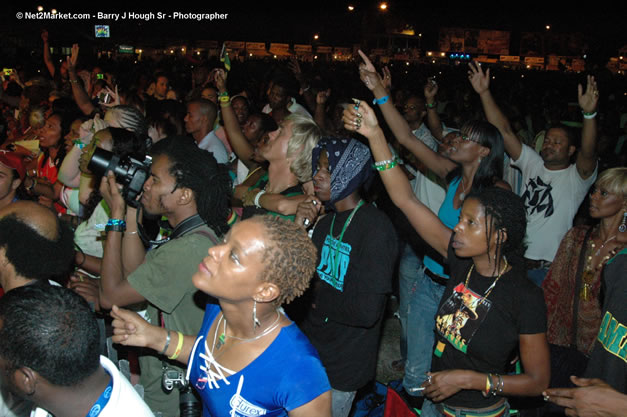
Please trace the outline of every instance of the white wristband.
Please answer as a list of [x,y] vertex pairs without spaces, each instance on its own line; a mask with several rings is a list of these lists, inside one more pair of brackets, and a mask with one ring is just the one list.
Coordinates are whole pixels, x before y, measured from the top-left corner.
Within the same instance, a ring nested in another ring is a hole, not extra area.
[[254,199],[254,205],[258,208],[262,208],[259,202],[261,196],[267,192],[264,190],[260,190],[256,195]]

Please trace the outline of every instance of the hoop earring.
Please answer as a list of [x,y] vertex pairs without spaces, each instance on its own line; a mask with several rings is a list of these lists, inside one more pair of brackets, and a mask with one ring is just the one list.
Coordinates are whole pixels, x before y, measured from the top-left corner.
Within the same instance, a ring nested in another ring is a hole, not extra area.
[[627,231],[627,211],[625,211],[623,215],[623,219],[621,224],[619,225],[618,229],[620,233],[623,233]]
[[257,317],[257,309],[256,311],[257,302],[258,301],[254,300],[253,309],[253,330],[260,326],[260,322]]

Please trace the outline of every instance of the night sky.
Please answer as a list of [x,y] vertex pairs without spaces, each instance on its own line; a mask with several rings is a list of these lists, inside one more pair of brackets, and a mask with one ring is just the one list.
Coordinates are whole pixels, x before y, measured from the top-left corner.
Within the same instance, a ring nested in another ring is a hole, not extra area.
[[[203,6],[186,5],[176,8],[171,6],[146,8],[141,6],[121,7],[112,2],[85,2],[84,6],[63,6],[53,2],[23,2],[18,6],[12,5],[4,6],[1,16],[0,34],[27,39],[38,38],[41,28],[47,27],[53,38],[65,43],[93,38],[93,24],[109,23],[114,41],[157,46],[170,42],[175,45],[200,39],[264,42],[311,43],[316,32],[320,35],[319,45],[350,46],[360,41],[364,33],[379,32],[391,27],[401,27],[405,24],[412,24],[417,33],[423,33],[424,47],[431,48],[437,45],[437,27],[458,27],[482,29],[507,30],[516,33],[527,31],[544,31],[545,24],[550,24],[553,32],[581,32],[590,37],[592,47],[615,51],[627,43],[626,26],[627,11],[626,6],[606,5],[602,2],[587,3],[583,9],[571,7],[566,11],[547,2],[475,2],[457,3],[441,1],[390,1],[387,13],[377,12],[377,1],[361,1],[353,2],[357,10],[351,13],[346,9],[349,2],[320,0],[309,2],[262,1],[252,6],[247,3],[230,0],[223,2],[202,2]],[[166,20],[102,21],[95,19],[84,21],[17,20],[16,12],[35,11],[36,4],[42,4],[48,10],[55,6],[59,12],[97,12],[112,13],[128,11],[140,13],[164,11],[229,13],[228,19],[223,21]]]

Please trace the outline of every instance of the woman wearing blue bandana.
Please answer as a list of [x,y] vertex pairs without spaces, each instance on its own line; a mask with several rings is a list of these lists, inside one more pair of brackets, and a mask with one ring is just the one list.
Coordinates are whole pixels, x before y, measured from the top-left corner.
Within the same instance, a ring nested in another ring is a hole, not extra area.
[[299,205],[294,222],[305,227],[313,225],[312,240],[319,252],[317,274],[312,285],[311,301],[301,328],[318,351],[332,386],[332,412],[334,417],[348,416],[356,391],[374,378],[378,345],[386,298],[392,287],[392,275],[397,253],[397,238],[391,222],[382,212],[361,197],[360,190],[373,174],[372,159],[368,147],[353,139],[322,138],[314,149],[312,163],[315,195]]

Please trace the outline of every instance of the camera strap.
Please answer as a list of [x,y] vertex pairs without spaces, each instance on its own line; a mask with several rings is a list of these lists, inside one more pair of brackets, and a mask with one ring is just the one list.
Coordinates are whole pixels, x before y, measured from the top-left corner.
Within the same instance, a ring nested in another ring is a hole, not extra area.
[[143,243],[151,249],[155,249],[171,240],[176,238],[194,229],[206,224],[204,220],[197,214],[189,217],[178,224],[172,231],[170,235],[162,239],[156,240],[152,240],[148,238],[144,228],[139,219],[140,214],[140,210],[137,210],[136,218],[137,222],[138,234]]

